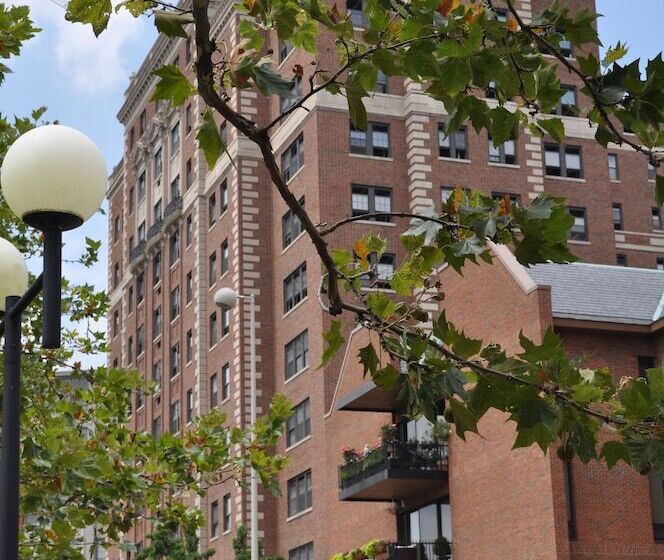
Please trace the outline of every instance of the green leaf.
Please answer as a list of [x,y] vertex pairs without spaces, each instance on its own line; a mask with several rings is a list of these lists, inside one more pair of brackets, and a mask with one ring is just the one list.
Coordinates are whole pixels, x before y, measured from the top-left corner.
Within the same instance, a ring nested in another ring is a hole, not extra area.
[[474,412],[470,411],[463,403],[452,397],[448,402],[451,410],[457,434],[461,439],[465,441],[465,433],[468,432],[478,433],[477,424],[477,418]]
[[372,379],[377,386],[383,389],[391,389],[395,387],[399,379],[400,375],[399,371],[390,363],[373,373]]
[[658,174],[656,175],[655,190],[655,199],[658,206],[664,206],[664,175]]
[[630,456],[624,443],[615,440],[611,440],[604,443],[599,457],[605,459],[606,462],[609,469],[613,468],[619,460],[623,460],[626,464],[631,465]]
[[382,319],[387,319],[396,313],[397,305],[385,294],[381,292],[371,292],[366,298],[367,305],[371,311],[373,313]]
[[519,114],[508,110],[503,107],[497,107],[490,111],[492,124],[491,129],[491,136],[494,146],[498,146],[509,140],[517,138],[518,134]]
[[562,119],[558,118],[548,118],[544,119],[538,120],[538,124],[557,142],[559,143],[563,142],[565,135],[565,130],[564,125]]
[[203,117],[203,119],[197,134],[197,139],[200,147],[203,151],[210,170],[214,167],[216,163],[226,149],[226,147],[221,137],[213,116],[210,110],[207,110]]
[[326,344],[319,367],[321,368],[328,364],[336,354],[345,341],[345,339],[341,333],[341,320],[333,320],[330,327],[323,335]]
[[259,90],[265,95],[276,94],[283,98],[293,98],[292,86],[293,82],[284,78],[276,72],[266,63],[255,66],[253,73],[254,80]]
[[363,372],[366,377],[366,373],[371,373],[372,379],[377,370],[379,365],[379,361],[378,356],[374,347],[372,343],[369,343],[367,346],[360,348],[359,353],[360,362],[363,366]]
[[351,121],[355,127],[361,130],[366,130],[367,126],[367,116],[366,109],[362,100],[363,97],[367,96],[367,91],[362,85],[357,72],[352,72],[348,77],[346,84],[346,93],[350,116]]
[[160,79],[150,100],[164,99],[170,101],[174,108],[181,105],[192,95],[196,93],[196,90],[176,65],[167,65],[152,71]]
[[170,37],[178,37],[187,38],[188,36],[184,26],[195,21],[191,13],[179,13],[163,10],[157,10],[154,15],[155,17],[155,25],[158,31]]
[[472,73],[470,64],[467,58],[449,58],[440,63],[440,81],[443,85],[448,95],[452,96],[456,95],[464,90],[472,78]]
[[111,0],[69,0],[65,17],[68,21],[82,23],[91,25],[95,35],[98,36],[106,29],[112,10],[112,5]]

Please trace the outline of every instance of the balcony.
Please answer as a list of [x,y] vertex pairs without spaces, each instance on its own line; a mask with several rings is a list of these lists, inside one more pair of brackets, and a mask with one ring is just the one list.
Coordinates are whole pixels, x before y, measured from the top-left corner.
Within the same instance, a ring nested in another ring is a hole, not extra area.
[[136,265],[140,263],[145,257],[146,241],[144,240],[139,242],[136,246],[131,249],[130,254],[130,260],[132,265]]
[[156,243],[162,231],[163,221],[164,220],[160,219],[151,225],[148,229],[146,238],[147,244],[147,250]]
[[452,550],[451,543],[446,540],[439,540],[435,542],[421,542],[409,544],[401,544],[391,543],[387,545],[385,560],[452,560]]
[[177,219],[181,214],[183,204],[182,202],[182,198],[178,196],[170,201],[166,207],[164,211],[164,216],[163,220],[164,224],[164,227],[166,227],[171,223],[177,220]]
[[398,413],[404,409],[404,405],[399,397],[402,389],[404,376],[402,375],[400,381],[396,383],[394,388],[388,390],[377,387],[371,380],[364,383],[351,392],[340,398],[337,405],[337,410],[372,412],[393,412]]
[[448,494],[448,448],[446,440],[438,442],[407,442],[385,443],[365,454],[360,454],[339,467],[339,477],[340,499],[347,501],[398,501],[404,508],[416,507],[428,501]]

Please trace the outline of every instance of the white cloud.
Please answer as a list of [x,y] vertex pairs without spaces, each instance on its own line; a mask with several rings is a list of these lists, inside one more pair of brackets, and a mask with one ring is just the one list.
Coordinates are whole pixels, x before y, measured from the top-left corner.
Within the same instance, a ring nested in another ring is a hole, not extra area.
[[34,42],[27,44],[33,48],[37,48],[48,57],[54,56],[56,67],[62,80],[68,84],[74,92],[90,95],[116,90],[123,90],[127,85],[130,72],[128,55],[133,43],[150,31],[150,23],[144,18],[135,18],[125,10],[121,10],[119,14],[112,13],[108,28],[97,39],[89,25],[73,24],[65,20],[63,8],[54,0],[24,0],[20,2],[30,4],[32,15],[36,23],[43,31]]

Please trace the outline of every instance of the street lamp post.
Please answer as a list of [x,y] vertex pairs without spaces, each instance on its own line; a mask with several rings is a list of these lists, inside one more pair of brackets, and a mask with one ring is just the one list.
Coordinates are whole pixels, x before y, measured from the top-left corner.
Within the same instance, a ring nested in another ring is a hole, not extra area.
[[28,273],[22,254],[7,241],[0,238],[0,311],[4,312],[0,327],[0,335],[4,335],[4,376],[2,426],[2,454],[0,458],[0,559],[5,560],[18,560],[19,547],[20,419],[21,318],[24,311],[43,289],[43,349],[60,348],[61,299],[62,232],[78,227],[96,212],[103,199],[107,175],[105,162],[99,150],[89,138],[74,129],[59,125],[46,125],[32,130],[19,137],[6,153],[0,172],[3,196],[11,210],[27,224],[41,231],[44,237],[43,272],[28,288]]
[[[255,294],[242,295],[229,288],[220,288],[215,294],[214,299],[217,306],[223,309],[229,309],[234,307],[239,299],[247,300],[249,304],[250,318],[250,421],[253,426],[257,418],[257,393],[256,370],[256,319]],[[258,480],[256,471],[252,467],[250,477],[250,521],[251,525],[250,542],[251,560],[259,560],[258,521]]]

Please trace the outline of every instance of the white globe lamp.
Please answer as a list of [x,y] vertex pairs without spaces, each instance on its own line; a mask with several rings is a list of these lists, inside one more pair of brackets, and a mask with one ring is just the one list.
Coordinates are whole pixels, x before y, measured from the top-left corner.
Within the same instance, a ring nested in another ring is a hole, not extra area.
[[29,277],[28,272],[23,255],[7,240],[0,238],[0,312],[5,312],[5,301],[7,296],[21,296],[27,290]]

